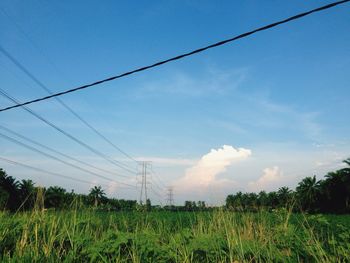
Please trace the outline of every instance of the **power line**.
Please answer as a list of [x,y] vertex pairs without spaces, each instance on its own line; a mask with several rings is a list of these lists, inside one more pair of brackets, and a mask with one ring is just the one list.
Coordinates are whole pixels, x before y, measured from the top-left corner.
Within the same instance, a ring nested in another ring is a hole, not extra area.
[[[122,166],[116,161],[112,159],[108,156],[102,153],[85,143],[75,137],[57,126],[41,116],[29,108],[25,106],[22,106],[22,108],[37,118],[53,128],[64,135],[77,143],[100,157],[113,164],[120,168],[125,170],[133,174],[134,172]],[[0,87],[0,94],[2,95],[11,101],[17,104],[20,103],[16,99],[12,97],[2,89]]]
[[[7,98],[8,99],[15,103],[19,103],[19,101],[12,97],[2,89],[0,87],[0,94]],[[126,165],[119,161],[113,160],[113,161],[118,163],[118,164],[126,166],[126,168],[134,169],[131,167]],[[16,76],[16,78],[21,78],[21,76],[19,76],[14,72],[7,68],[7,70],[11,72],[12,74]],[[24,106],[25,110],[28,111],[29,109]],[[29,113],[33,114],[33,111]],[[14,133],[16,132],[12,131],[10,132]],[[30,86],[31,85],[27,83],[27,85],[28,85]],[[25,82],[22,78],[21,80]],[[37,117],[38,119],[38,116],[34,116]],[[44,121],[42,119],[40,120]],[[29,139],[27,138],[26,138],[27,140]],[[133,172],[136,173],[136,171]],[[40,114],[35,114],[38,115]],[[43,118],[42,116],[40,117]],[[1,45],[0,47],[1,49]],[[117,147],[116,145],[115,147]],[[111,158],[110,156],[109,158]],[[18,137],[18,134],[17,135]]]
[[156,195],[160,198],[163,198],[161,194],[152,187],[152,183],[151,186],[149,189]]
[[101,172],[108,173],[115,176],[120,176],[119,174],[100,168],[71,156],[63,153],[45,145],[27,137],[16,132],[12,130],[1,125],[0,124],[0,129],[5,130],[5,131],[14,135],[20,138],[33,144],[43,148],[61,156],[87,166],[94,169],[101,171]]
[[22,166],[33,170],[45,173],[59,177],[75,181],[82,183],[91,184],[91,182],[75,178],[68,176],[63,175],[53,172],[47,171],[43,169],[32,166],[26,164],[11,160],[6,158],[0,157],[0,160],[2,160],[11,164]]
[[149,181],[150,186],[149,188],[152,193],[156,196],[159,198],[157,198],[161,206],[163,206],[163,202],[161,201],[163,198],[161,194],[157,191],[156,190],[156,189],[152,187],[155,186],[160,190],[158,191],[162,192],[165,190],[161,187],[160,187],[153,176],[155,175],[155,172],[154,172],[152,163],[150,162],[145,163],[147,164],[148,163],[148,165],[150,173]]
[[154,170],[153,168],[153,164],[151,168],[152,175],[154,175],[155,179],[156,177],[158,181],[165,189],[167,187],[166,184],[163,183],[163,182]]
[[160,187],[156,181],[152,178],[151,177],[151,181],[152,185],[154,185],[161,191],[163,191],[163,188]]
[[174,198],[173,187],[171,186],[169,186],[167,190],[167,201],[166,199],[167,203],[166,204],[171,207],[174,206]]
[[215,43],[174,57],[164,60],[142,67],[117,75],[101,80],[88,84],[74,88],[64,91],[52,94],[51,95],[39,98],[15,105],[0,109],[0,112],[5,111],[22,106],[34,103],[56,97],[60,96],[80,90],[99,85],[103,83],[107,82],[140,72],[148,70],[162,65],[170,62],[179,60],[192,55],[197,54],[216,47],[221,46],[226,44],[249,36],[259,32],[264,31],[277,26],[296,20],[314,13],[318,12],[349,2],[350,0],[343,0],[328,4],[324,6],[316,8],[306,12],[301,13],[285,19],[272,23],[244,33],[225,40],[220,41]]
[[160,205],[163,206],[163,202],[161,201],[163,197],[158,193],[153,190],[155,189],[150,188],[151,192],[156,196],[159,197],[157,199]]
[[40,48],[25,31],[20,25],[20,24],[16,22],[16,21],[4,8],[0,7],[0,11],[12,22],[19,32],[21,32],[21,33],[28,42],[36,49],[56,71],[59,71],[57,67],[54,63]]
[[[149,175],[149,169],[152,165],[152,163],[148,161],[142,161],[141,163],[140,161],[141,171],[141,182],[140,197],[140,201],[139,201],[141,205],[144,204],[146,204],[149,197],[148,193],[149,189],[153,194],[159,198],[158,200],[161,206],[162,204],[163,206],[161,199],[163,198],[162,197],[156,190],[152,188],[152,181],[154,184],[154,180],[153,182],[151,177],[150,179],[147,175]],[[147,186],[150,185],[150,187]]]
[[[140,163],[141,167],[141,183],[140,196],[139,201],[141,205],[144,204],[148,203],[147,202],[148,197],[147,194],[147,183],[148,185],[147,178],[147,162],[144,161]],[[144,200],[144,203],[143,202]]]
[[[152,173],[154,176],[154,172],[152,168],[152,163],[150,162],[141,162],[141,163],[143,166],[142,178],[141,195],[142,197],[142,187],[144,187],[144,188],[145,193],[147,193],[147,189],[150,189],[154,194],[161,198],[163,197],[153,188],[153,184],[155,186],[162,192],[163,190],[154,179],[152,176]],[[147,171],[151,171],[150,176],[148,177],[146,176],[150,173]],[[150,184],[150,186],[151,187],[147,188],[147,184]],[[162,202],[158,199],[158,200],[161,204],[162,206]],[[145,194],[146,196],[148,195],[146,194]],[[140,200],[142,200],[141,197]],[[147,196],[146,199],[147,201]]]
[[96,173],[76,165],[63,160],[50,154],[44,152],[36,148],[19,141],[15,139],[4,134],[0,133],[0,137],[1,137],[16,144],[45,156],[54,160],[62,163],[68,166],[70,166],[81,171],[85,172],[100,178],[113,182],[120,184],[127,185],[125,186],[136,187],[133,185],[129,184],[113,180],[109,178]]
[[[66,109],[86,126],[90,129],[101,138],[115,149],[124,155],[131,160],[135,162],[137,162],[137,161],[124,151],[112,142],[88,122],[70,107],[59,98],[58,97],[54,97],[58,103]],[[0,45],[0,51],[14,64],[24,73],[34,82],[40,87],[44,90],[51,95],[54,93],[35,76],[23,65],[13,56],[5,49]]]
[[150,178],[152,185],[154,185],[161,191],[162,191],[165,189],[161,187],[157,182],[154,177],[155,174],[153,173],[149,174],[151,175]]
[[[26,164],[16,161],[5,158],[0,156],[0,160],[4,161],[13,165],[16,165],[31,169],[37,171],[48,174],[58,177],[74,181],[91,185],[92,182],[64,175],[53,172],[48,171],[43,169]],[[108,187],[109,185],[104,184],[100,184],[101,186]],[[119,188],[122,188],[120,185]],[[130,187],[129,189],[131,190]],[[135,190],[134,188],[133,190]]]

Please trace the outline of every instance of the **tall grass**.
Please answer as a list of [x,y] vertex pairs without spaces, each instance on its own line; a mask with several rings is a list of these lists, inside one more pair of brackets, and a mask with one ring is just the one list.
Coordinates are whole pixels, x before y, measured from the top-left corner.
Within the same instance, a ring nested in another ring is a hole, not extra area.
[[[346,224],[339,223],[339,227],[330,223],[328,217],[318,216],[297,215],[285,210],[270,213],[263,211],[255,213],[237,213],[221,210],[210,212],[124,212],[106,212],[90,209],[82,209],[76,201],[71,210],[63,211],[45,211],[40,204],[31,212],[19,212],[12,214],[5,212],[0,212],[0,261],[7,262],[349,262],[349,232]],[[342,221],[347,222],[350,217],[344,217]],[[332,222],[337,222],[337,217],[333,217]]]

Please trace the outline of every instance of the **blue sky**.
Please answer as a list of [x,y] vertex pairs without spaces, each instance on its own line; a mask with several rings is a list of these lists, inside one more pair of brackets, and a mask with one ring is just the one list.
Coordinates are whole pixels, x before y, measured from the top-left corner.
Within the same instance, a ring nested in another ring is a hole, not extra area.
[[[171,64],[62,97],[66,103],[120,147],[138,160],[152,160],[155,172],[165,184],[175,185],[175,195],[179,203],[188,198],[203,199],[213,203],[220,202],[226,194],[238,190],[257,191],[264,187],[271,191],[285,184],[292,187],[304,176],[316,174],[321,178],[325,172],[337,168],[343,159],[349,157],[350,135],[349,115],[350,51],[350,4],[340,6]],[[2,1],[0,5],[0,44],[52,91],[60,91],[101,79],[221,40],[292,15],[326,4],[331,1],[223,1],[219,3],[212,1],[106,1],[102,4],[95,1]],[[114,168],[37,120],[21,109],[0,113],[0,124],[66,153],[108,169]],[[101,151],[122,161],[126,161],[123,156],[97,137],[54,100],[34,104],[31,108],[62,128]],[[1,54],[0,59],[0,87],[21,101],[48,95]],[[97,183],[107,183],[58,163],[51,161],[0,138],[1,156]],[[43,185],[56,184],[85,193],[90,186],[42,175],[1,162],[0,166],[20,179],[29,177]],[[128,198],[137,198],[137,194],[124,189],[110,188],[105,190],[111,195]],[[0,96],[1,108],[12,104]],[[181,183],[190,186],[186,190]]]

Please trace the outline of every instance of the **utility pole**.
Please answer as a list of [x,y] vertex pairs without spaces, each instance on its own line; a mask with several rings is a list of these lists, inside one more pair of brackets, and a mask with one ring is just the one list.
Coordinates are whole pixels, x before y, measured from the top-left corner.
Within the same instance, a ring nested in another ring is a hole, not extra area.
[[139,163],[140,169],[139,175],[141,175],[141,183],[140,196],[139,201],[140,205],[145,205],[147,201],[148,197],[148,186],[149,182],[147,180],[147,175],[149,174],[148,169],[148,168],[151,164],[151,162],[147,161],[143,161]]
[[172,207],[174,206],[174,201],[173,186],[169,186],[167,189],[167,198],[166,202],[167,206]]

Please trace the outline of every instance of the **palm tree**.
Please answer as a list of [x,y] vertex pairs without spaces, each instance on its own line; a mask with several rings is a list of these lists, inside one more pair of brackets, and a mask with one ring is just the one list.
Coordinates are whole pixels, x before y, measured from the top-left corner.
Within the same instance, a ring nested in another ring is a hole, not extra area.
[[290,201],[292,192],[288,187],[280,187],[277,193],[279,201],[279,205],[282,206],[287,206]]
[[247,196],[247,200],[248,206],[250,210],[256,209],[258,201],[258,195],[255,193],[249,193]]
[[266,192],[267,191],[260,191],[258,195],[258,206],[260,207],[264,207],[268,206],[268,196]]
[[315,175],[312,177],[307,177],[302,180],[298,185],[296,189],[297,195],[301,204],[301,206],[307,210],[310,210],[314,206],[320,193],[320,181],[316,181],[316,177]]
[[[339,212],[346,212],[350,210],[350,167],[347,167],[336,171],[328,173],[325,177],[325,179],[322,184],[322,189],[324,193],[325,197],[325,201],[327,205],[328,210]],[[350,158],[343,161],[350,166]]]
[[94,187],[90,189],[89,197],[94,201],[94,205],[96,208],[99,202],[100,204],[102,200],[106,198],[105,192],[103,190],[101,186],[94,186]]
[[184,206],[185,210],[188,211],[192,211],[193,207],[192,206],[192,202],[190,201],[185,201]]
[[34,182],[31,180],[22,180],[19,185],[19,189],[21,202],[24,208],[27,209],[31,208],[34,206],[35,194],[35,189]]
[[[342,161],[349,166],[350,166],[350,158],[347,159]],[[349,169],[349,168],[348,167],[348,169]]]
[[272,209],[277,207],[278,203],[278,197],[277,192],[273,191],[267,194],[267,200],[268,206]]
[[0,210],[2,210],[6,208],[7,202],[9,198],[9,195],[7,191],[5,191],[0,185]]
[[65,203],[66,194],[66,190],[63,188],[56,186],[51,186],[53,187],[49,187],[45,192],[45,206],[49,208],[57,208],[59,209],[64,207]]
[[234,204],[234,196],[231,194],[227,196],[226,199],[226,208],[233,209],[234,205],[233,202]]
[[233,203],[235,210],[241,210],[243,209],[243,205],[244,197],[242,192],[240,191],[238,192],[234,195],[234,198]]
[[346,191],[345,198],[345,203],[346,211],[349,212],[350,212],[350,158],[347,159],[343,161],[343,162],[349,166],[340,170],[340,171],[342,175],[343,186],[345,186],[345,193]]
[[4,193],[1,195],[3,199],[5,195],[6,197],[7,195],[7,200],[5,201],[6,205],[5,205],[9,210],[13,211],[17,209],[19,205],[19,201],[18,190],[19,184],[14,177],[10,176],[8,176],[6,172],[2,169],[0,167],[0,190],[1,188]]

